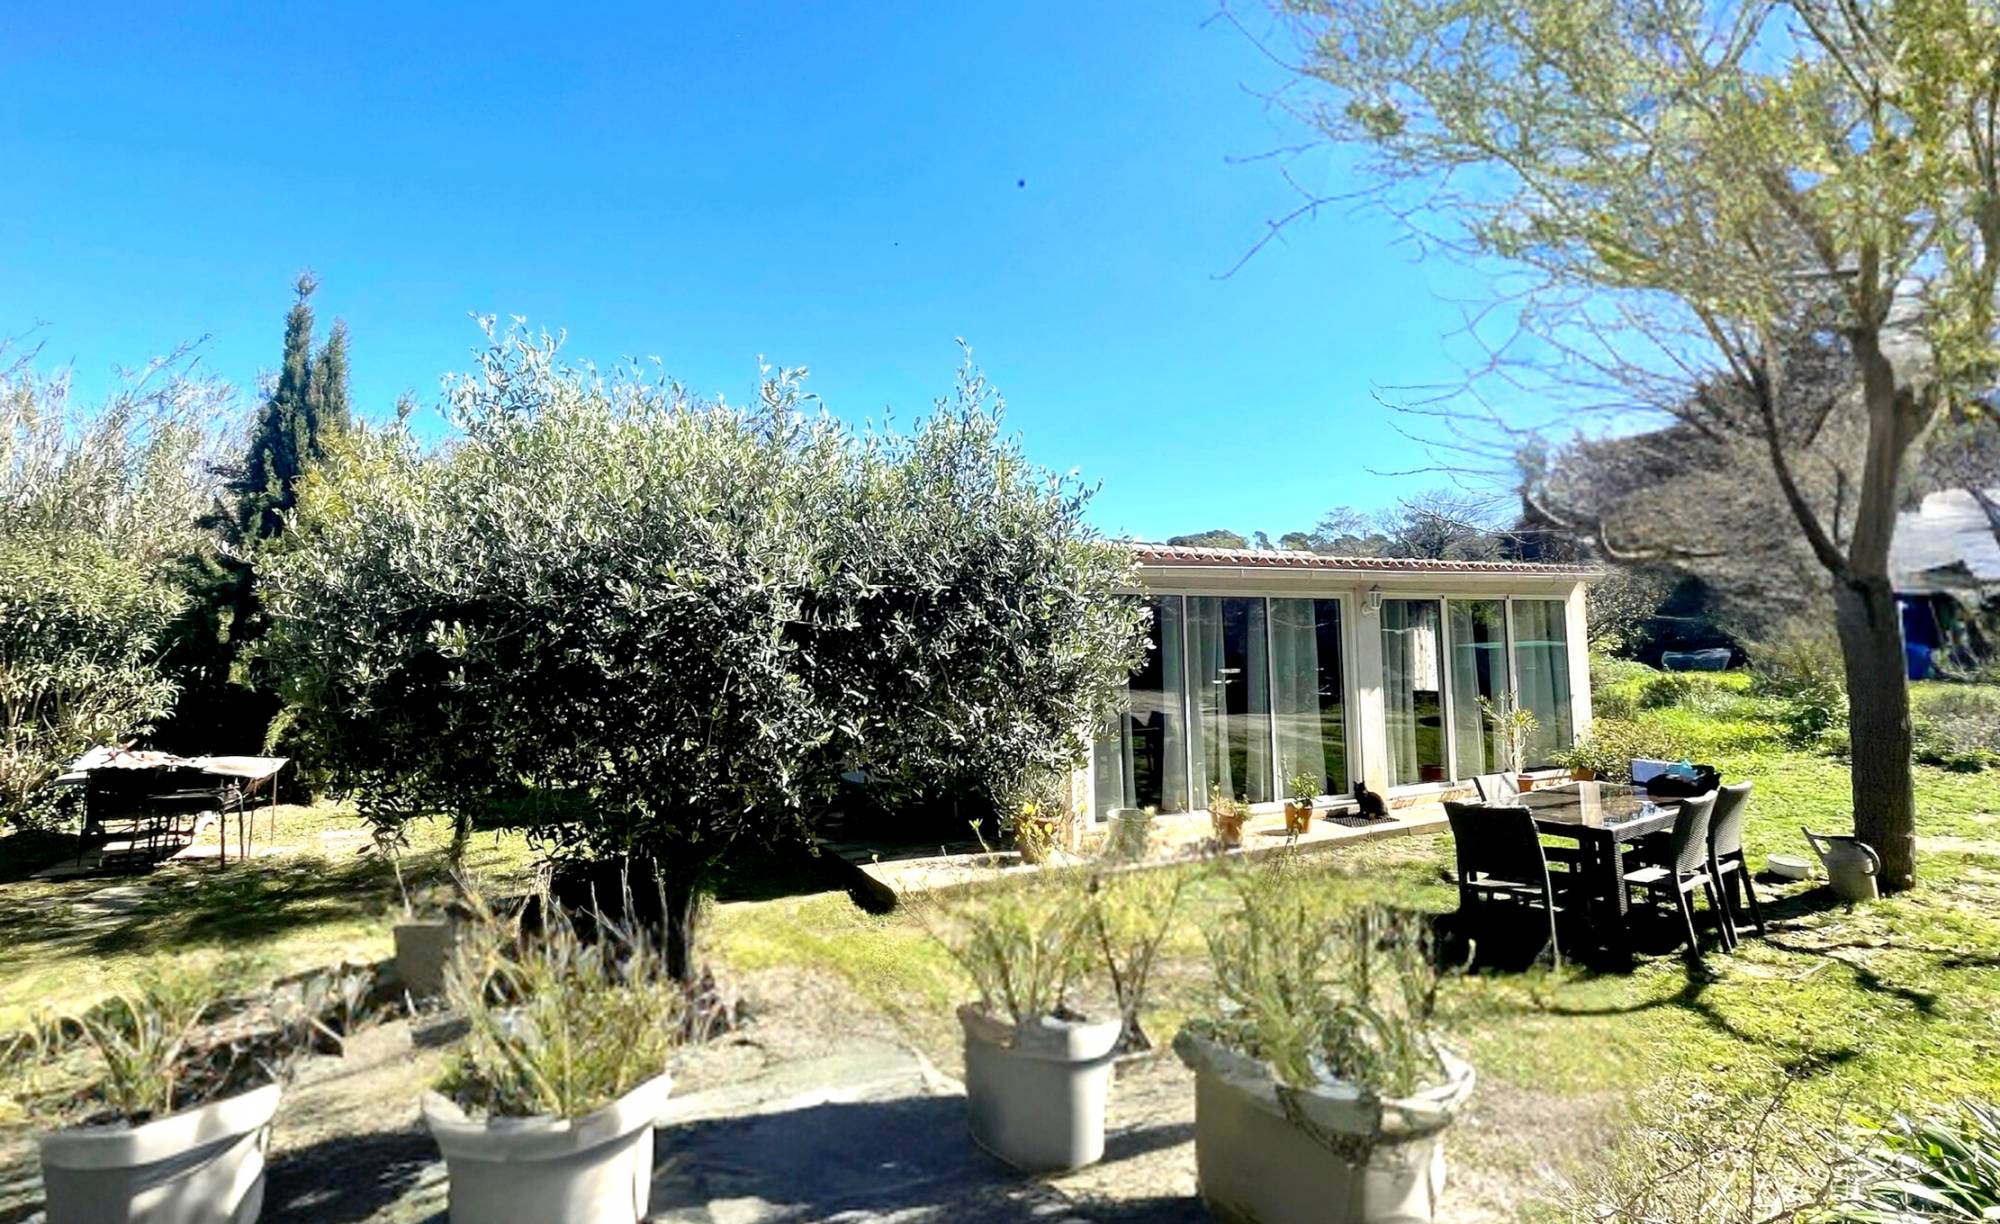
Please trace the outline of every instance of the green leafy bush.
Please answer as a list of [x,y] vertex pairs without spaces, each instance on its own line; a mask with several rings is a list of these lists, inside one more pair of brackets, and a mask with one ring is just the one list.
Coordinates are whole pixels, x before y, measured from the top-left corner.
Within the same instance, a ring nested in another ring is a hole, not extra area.
[[1684,735],[1654,719],[1636,720],[1613,718],[1595,718],[1590,732],[1554,755],[1555,764],[1565,768],[1591,770],[1599,780],[1625,782],[1630,781],[1630,762],[1636,758],[1679,760],[1694,756],[1693,746]]
[[1950,684],[1923,684],[1912,687],[1914,753],[1917,760],[1951,769],[1974,772],[2000,763],[2000,688]]
[[1777,701],[1777,715],[1793,746],[1813,746],[1846,725],[1848,708],[1843,658],[1838,640],[1831,632],[1812,625],[1794,624],[1784,628],[1767,641],[1751,645],[1750,652],[1754,678],[1753,693]]
[[120,741],[143,731],[170,709],[177,688],[158,666],[163,636],[182,601],[179,594],[89,537],[77,534],[63,540],[11,540],[0,534],[0,817],[24,821],[36,792],[67,763],[93,744]]
[[160,664],[170,623],[183,604],[174,566],[201,541],[196,522],[214,485],[215,416],[228,391],[222,385],[178,377],[164,361],[119,386],[102,404],[84,405],[72,400],[67,377],[41,378],[22,362],[8,363],[5,343],[0,341],[0,825],[25,822],[47,780],[91,744],[127,739],[145,731],[170,708],[177,688]]
[[1648,679],[1641,690],[1638,705],[1643,709],[1657,709],[1692,705],[1704,689],[1690,673],[1663,672]]

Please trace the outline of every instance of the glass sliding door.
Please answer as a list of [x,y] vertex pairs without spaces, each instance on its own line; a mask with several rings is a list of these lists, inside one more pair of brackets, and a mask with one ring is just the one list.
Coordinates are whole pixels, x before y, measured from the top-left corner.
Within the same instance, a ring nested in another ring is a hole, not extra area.
[[1506,604],[1504,600],[1454,600],[1447,603],[1451,647],[1450,664],[1451,703],[1455,760],[1454,777],[1461,779],[1506,770],[1505,748],[1481,704],[1482,698],[1498,707],[1511,690],[1506,644]]
[[1547,765],[1552,752],[1573,743],[1574,731],[1568,658],[1566,603],[1560,600],[1513,600],[1511,605],[1515,642],[1514,653],[1520,705],[1534,713],[1540,726],[1529,738],[1528,766]]
[[1118,808],[1152,808],[1164,814],[1188,811],[1187,732],[1184,707],[1186,689],[1182,597],[1162,596],[1148,600],[1152,613],[1148,654],[1128,682],[1129,707],[1100,733],[1093,756],[1093,784],[1096,815],[1102,820]]
[[1273,796],[1266,608],[1264,599],[1191,596],[1186,598],[1188,658],[1189,709],[1197,758],[1194,764],[1194,803],[1205,807],[1211,787],[1248,803],[1268,802]]
[[1446,735],[1443,687],[1442,617],[1438,600],[1385,599],[1380,612],[1383,656],[1386,745],[1391,786],[1443,780],[1446,776]]
[[1348,793],[1347,744],[1342,657],[1341,606],[1337,599],[1270,599],[1270,634],[1272,695],[1278,754],[1276,781],[1280,793],[1289,796],[1291,778],[1302,772],[1319,778],[1317,794],[1336,795]]

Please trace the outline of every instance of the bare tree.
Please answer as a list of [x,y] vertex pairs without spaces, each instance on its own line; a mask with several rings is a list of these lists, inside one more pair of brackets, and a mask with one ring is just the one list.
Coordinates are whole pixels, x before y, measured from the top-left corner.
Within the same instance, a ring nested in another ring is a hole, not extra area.
[[[1624,434],[1663,421],[1757,443],[1792,524],[1830,585],[1849,685],[1856,833],[1882,851],[1887,889],[1914,883],[1915,818],[1908,688],[1888,555],[1910,456],[1940,411],[1990,386],[1997,364],[1994,285],[2000,250],[2000,13],[1990,0],[1816,0],[1710,5],[1674,0],[1525,0],[1275,0],[1291,46],[1273,51],[1298,74],[1276,99],[1328,137],[1358,147],[1380,202],[1406,221],[1420,249],[1459,253],[1500,272],[1507,312],[1475,318],[1467,331],[1488,350],[1466,400],[1423,403],[1453,440],[1518,429],[1546,403],[1539,429]],[[1795,406],[1813,402],[1818,370],[1798,358],[1802,336],[1849,363],[1864,435],[1860,470],[1834,516],[1812,496],[1798,467]]]

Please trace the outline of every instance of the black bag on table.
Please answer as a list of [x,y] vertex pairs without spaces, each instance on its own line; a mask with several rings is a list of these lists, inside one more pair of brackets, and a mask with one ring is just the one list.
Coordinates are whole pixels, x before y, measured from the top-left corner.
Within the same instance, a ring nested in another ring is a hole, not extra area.
[[1694,767],[1696,776],[1693,780],[1670,773],[1662,773],[1649,780],[1643,787],[1649,796],[1664,798],[1692,798],[1718,789],[1722,785],[1718,771],[1711,765],[1699,764]]

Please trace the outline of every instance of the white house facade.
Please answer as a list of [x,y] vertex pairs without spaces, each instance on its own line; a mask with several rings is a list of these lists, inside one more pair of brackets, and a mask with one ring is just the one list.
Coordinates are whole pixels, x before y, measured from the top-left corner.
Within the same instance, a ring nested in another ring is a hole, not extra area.
[[1100,825],[1122,808],[1198,817],[1218,790],[1261,811],[1278,811],[1298,776],[1314,776],[1322,800],[1351,799],[1357,780],[1394,801],[1420,801],[1475,776],[1505,769],[1503,748],[1480,704],[1510,698],[1537,716],[1525,764],[1534,769],[1589,730],[1590,712],[1585,591],[1596,570],[1560,564],[1333,557],[1307,553],[1136,544],[1142,588],[1132,594],[1152,606],[1152,650],[1128,683],[1126,711],[1098,734],[1084,786],[1089,824]]

